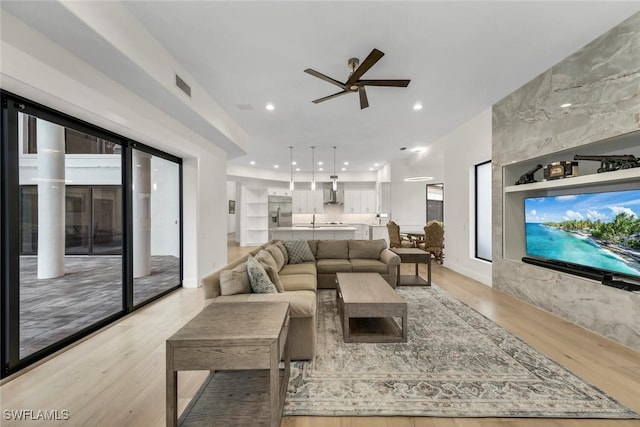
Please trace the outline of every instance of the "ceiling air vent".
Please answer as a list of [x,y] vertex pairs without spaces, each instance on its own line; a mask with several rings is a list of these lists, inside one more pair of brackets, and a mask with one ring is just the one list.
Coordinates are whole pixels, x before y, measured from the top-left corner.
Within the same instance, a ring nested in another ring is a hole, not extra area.
[[176,86],[181,89],[184,93],[191,97],[191,89],[189,85],[182,79],[176,74]]

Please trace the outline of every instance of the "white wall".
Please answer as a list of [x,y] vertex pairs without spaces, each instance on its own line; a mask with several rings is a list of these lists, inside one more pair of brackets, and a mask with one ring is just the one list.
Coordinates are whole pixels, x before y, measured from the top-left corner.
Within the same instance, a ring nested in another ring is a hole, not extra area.
[[[426,185],[444,182],[443,151],[438,145],[434,145],[435,148],[431,148],[410,159],[394,160],[390,162],[391,192],[391,206],[390,219],[402,226],[421,229],[426,224]],[[419,182],[405,182],[404,179],[413,176],[431,176],[434,180]],[[445,187],[445,200],[446,198],[446,185]]]
[[449,134],[439,140],[437,144],[444,147],[444,162],[447,166],[444,170],[444,176],[445,188],[444,192],[445,244],[445,264],[449,268],[488,285],[492,283],[491,263],[474,258],[475,238],[475,208],[474,169],[475,165],[491,159],[492,129],[492,114],[489,108]]
[[1,15],[2,39],[0,47],[0,87],[6,90],[124,136],[163,150],[183,158],[184,184],[184,286],[198,286],[200,277],[226,263],[226,228],[227,204],[219,202],[226,199],[225,177],[227,154],[216,145],[216,141],[207,140],[169,115],[113,80],[86,62],[51,41],[3,10]]

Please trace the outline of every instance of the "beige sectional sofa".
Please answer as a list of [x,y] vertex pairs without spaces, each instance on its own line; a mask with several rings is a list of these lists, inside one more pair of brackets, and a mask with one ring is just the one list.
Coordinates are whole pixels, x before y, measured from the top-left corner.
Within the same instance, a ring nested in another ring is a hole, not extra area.
[[[397,282],[397,268],[401,259],[387,248],[385,240],[380,240],[306,240],[315,260],[292,264],[276,260],[283,251],[284,246],[281,242],[271,241],[253,250],[250,255],[263,261],[275,260],[278,265],[276,281],[280,281],[282,293],[252,293],[245,283],[230,294],[226,283],[233,274],[247,281],[242,272],[249,255],[243,257],[202,279],[202,284],[206,299],[214,299],[214,302],[233,301],[289,301],[291,313],[289,340],[290,344],[291,358],[295,360],[311,359],[315,356],[317,325],[317,305],[316,292],[317,288],[336,288],[336,272],[377,272],[395,289]],[[286,251],[284,249],[284,261],[288,261]],[[225,282],[221,289],[221,274]],[[276,256],[269,257],[266,252]]]

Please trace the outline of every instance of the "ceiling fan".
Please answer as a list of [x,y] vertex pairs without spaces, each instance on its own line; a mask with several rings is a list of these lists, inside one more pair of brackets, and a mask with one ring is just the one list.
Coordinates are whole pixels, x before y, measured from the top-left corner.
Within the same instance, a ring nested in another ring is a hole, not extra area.
[[331,95],[311,101],[316,104],[336,97],[350,93],[358,92],[360,100],[360,105],[361,109],[369,107],[365,86],[407,87],[411,80],[361,80],[359,79],[385,54],[379,50],[374,48],[360,65],[359,58],[352,58],[348,60],[348,66],[352,71],[346,82],[342,83],[312,69],[306,69],[305,72],[335,85],[344,90]]

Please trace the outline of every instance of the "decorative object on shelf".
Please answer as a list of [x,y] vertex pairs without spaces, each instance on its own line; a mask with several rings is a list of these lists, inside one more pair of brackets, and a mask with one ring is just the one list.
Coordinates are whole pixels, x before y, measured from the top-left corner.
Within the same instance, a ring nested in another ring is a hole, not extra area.
[[578,175],[578,162],[562,161],[558,162],[554,162],[546,166],[543,171],[544,173],[544,179],[549,180],[562,178],[569,177],[573,177]]
[[600,161],[601,163],[600,168],[596,169],[598,173],[607,172],[623,169],[628,169],[638,167],[640,167],[640,159],[639,159],[632,155],[575,155],[574,160]]
[[543,167],[540,163],[533,168],[521,176],[515,184],[516,185],[526,184],[531,183],[537,182],[534,178],[534,173]]
[[235,200],[229,200],[229,214],[235,214]]

